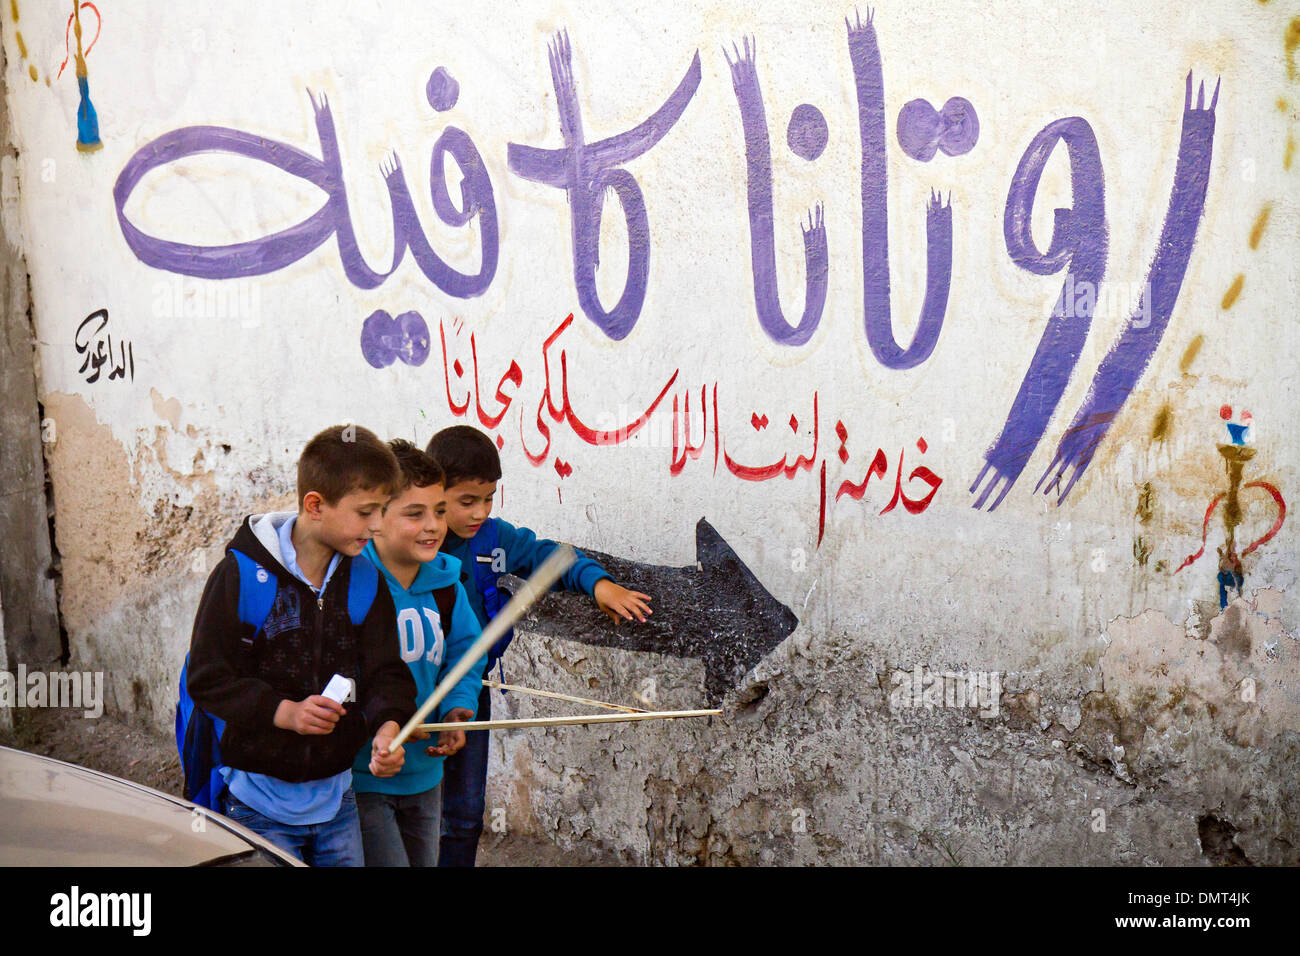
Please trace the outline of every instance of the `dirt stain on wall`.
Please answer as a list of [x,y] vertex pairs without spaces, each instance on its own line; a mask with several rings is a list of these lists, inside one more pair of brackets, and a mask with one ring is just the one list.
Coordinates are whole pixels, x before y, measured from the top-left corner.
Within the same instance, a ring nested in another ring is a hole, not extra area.
[[1162,406],[1157,413],[1153,424],[1151,436],[1152,442],[1164,443],[1170,435],[1172,424],[1172,411],[1168,404]]
[[140,577],[138,557],[130,545],[144,529],[148,519],[136,499],[128,455],[109,427],[100,423],[92,410],[80,396],[54,392],[44,397],[45,414],[57,424],[57,440],[47,447],[55,511],[55,543],[62,556],[64,584],[60,609],[65,627],[71,633],[91,625],[104,606],[118,601]]
[[[224,500],[201,446],[191,461],[174,464],[168,461],[168,438],[179,432],[196,441],[201,437],[192,424],[181,428],[181,404],[153,392],[154,409],[165,422],[154,427],[152,438],[141,441],[131,455],[80,395],[53,392],[44,398],[46,413],[57,425],[57,440],[47,447],[55,508],[55,543],[62,556],[64,584],[61,605],[62,620],[70,635],[91,628],[108,608],[133,595],[159,574],[206,571],[206,551],[229,540],[241,505]],[[141,489],[160,471],[189,494],[142,499]]]
[[1290,20],[1284,36],[1284,46],[1286,54],[1286,66],[1288,79],[1294,80],[1298,78],[1296,62],[1296,51],[1300,43],[1300,16]]
[[1271,204],[1263,206],[1251,229],[1249,237],[1249,247],[1253,250],[1257,249],[1269,220],[1271,212]]
[[1244,274],[1238,274],[1224,294],[1221,303],[1221,309],[1226,310],[1231,309],[1240,295],[1244,285]]

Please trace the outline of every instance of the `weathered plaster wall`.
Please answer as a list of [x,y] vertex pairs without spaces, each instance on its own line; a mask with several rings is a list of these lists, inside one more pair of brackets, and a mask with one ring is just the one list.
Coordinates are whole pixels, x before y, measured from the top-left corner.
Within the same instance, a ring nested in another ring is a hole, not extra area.
[[[37,401],[36,359],[26,259],[19,206],[19,171],[8,107],[7,68],[0,80],[0,301],[4,357],[0,369],[0,541],[6,543],[0,557],[0,670],[22,663],[36,668],[48,667],[62,655],[53,578],[57,571],[51,557],[45,468],[42,458],[42,419]],[[11,724],[11,715],[0,707],[0,729]]]
[[[628,11],[581,3],[470,6],[230,3],[178,17],[160,3],[82,12],[87,86],[103,147],[89,153],[65,11],[21,2],[3,18],[21,216],[36,330],[63,579],[61,610],[76,665],[107,670],[108,705],[165,727],[202,580],[242,514],[290,502],[296,453],[319,428],[345,420],[422,442],[443,425],[468,421],[500,439],[504,517],[612,556],[629,582],[653,594],[661,625],[603,630],[583,603],[552,596],[504,660],[511,679],[572,693],[683,708],[718,700],[726,713],[714,721],[496,734],[490,807],[498,824],[545,834],[565,846],[599,844],[638,862],[1297,862],[1297,552],[1285,505],[1297,480],[1295,340],[1297,23],[1281,3],[1001,5],[926,3],[875,8],[668,3]],[[920,669],[983,681],[988,706],[947,706]],[[500,711],[534,713],[533,702],[508,698]],[[1220,609],[1220,547],[1230,588]]]

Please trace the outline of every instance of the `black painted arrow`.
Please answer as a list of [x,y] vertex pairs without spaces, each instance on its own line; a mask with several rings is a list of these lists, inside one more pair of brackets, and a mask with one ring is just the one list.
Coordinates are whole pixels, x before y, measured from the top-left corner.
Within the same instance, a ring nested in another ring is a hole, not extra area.
[[710,703],[715,703],[756,664],[792,632],[799,622],[792,611],[774,598],[712,526],[702,517],[696,526],[697,566],[680,568],[645,564],[583,548],[583,554],[599,562],[622,586],[651,595],[653,612],[644,623],[626,621],[616,626],[586,595],[553,591],[534,604],[518,624],[519,629],[565,638],[594,646],[653,652],[704,661],[706,670],[705,687]]

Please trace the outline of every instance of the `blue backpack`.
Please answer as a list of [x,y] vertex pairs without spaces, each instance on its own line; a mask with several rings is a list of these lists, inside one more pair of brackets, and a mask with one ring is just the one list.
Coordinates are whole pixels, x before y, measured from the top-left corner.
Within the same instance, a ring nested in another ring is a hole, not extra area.
[[[175,723],[176,741],[184,778],[184,797],[195,804],[222,813],[221,799],[226,789],[219,744],[226,722],[199,708],[188,692],[187,677],[189,654],[181,673]],[[238,550],[230,549],[237,562],[239,577],[238,615],[240,622],[253,626],[259,635],[277,594],[278,581],[275,575]],[[354,626],[361,626],[378,592],[378,571],[364,555],[352,558],[348,592],[349,616]]]

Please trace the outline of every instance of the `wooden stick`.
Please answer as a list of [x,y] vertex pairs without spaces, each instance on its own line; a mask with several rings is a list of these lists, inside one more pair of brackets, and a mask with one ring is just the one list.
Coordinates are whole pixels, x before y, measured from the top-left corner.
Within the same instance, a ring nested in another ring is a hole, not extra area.
[[484,679],[482,684],[485,686],[537,696],[571,702],[598,706],[629,713],[647,713],[643,709],[578,697],[502,683],[494,680]]
[[656,719],[674,719],[718,716],[723,712],[719,709],[675,711],[584,715],[578,716],[435,723],[419,725],[421,730],[432,733],[448,730],[461,730],[466,731],[580,724],[607,723]]
[[438,685],[429,697],[387,746],[390,753],[403,744],[412,732],[446,696],[477,661],[486,654],[528,607],[542,596],[576,560],[573,548],[562,544],[540,565],[501,611],[489,621],[479,637]]

